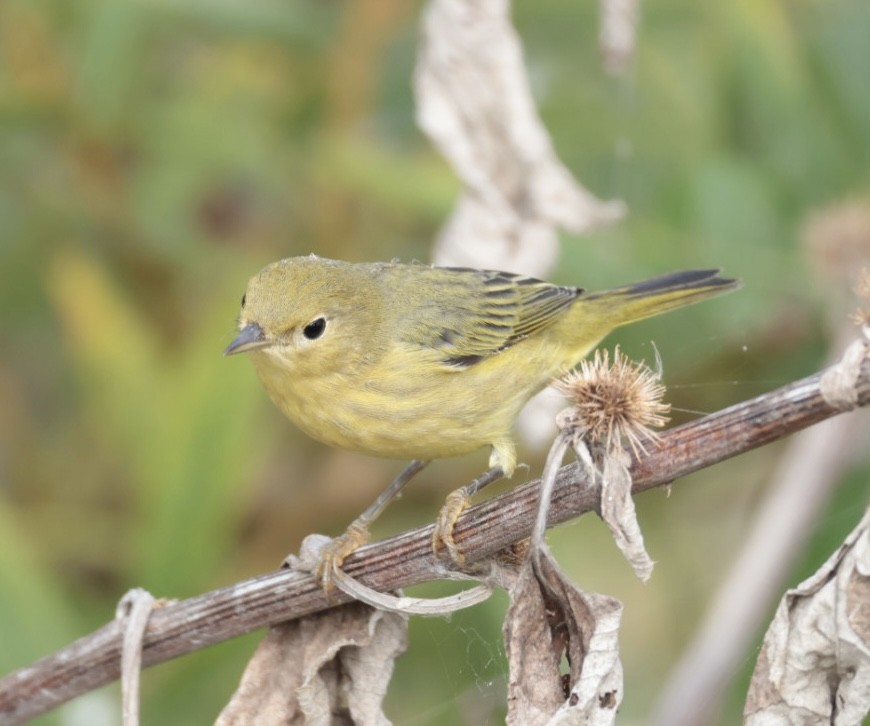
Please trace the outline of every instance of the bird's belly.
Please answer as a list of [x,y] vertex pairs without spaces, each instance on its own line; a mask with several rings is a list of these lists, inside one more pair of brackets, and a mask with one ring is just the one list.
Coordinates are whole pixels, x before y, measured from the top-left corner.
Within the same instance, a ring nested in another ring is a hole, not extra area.
[[502,422],[493,412],[459,405],[454,402],[438,402],[430,396],[419,396],[413,402],[401,396],[371,390],[354,392],[340,397],[331,397],[327,405],[307,398],[281,405],[283,410],[307,434],[327,444],[379,456],[407,459],[431,459],[462,455],[492,443],[510,429],[511,421]]
[[385,375],[383,369],[371,374],[348,375],[343,373],[294,380],[292,386],[288,386],[288,371],[258,364],[258,372],[271,398],[298,427],[311,437],[329,445],[384,457],[407,459],[433,459],[460,455],[509,439],[511,426],[519,409],[538,386],[535,381],[513,381],[502,371],[488,373],[486,369],[454,371],[433,368],[417,374]]

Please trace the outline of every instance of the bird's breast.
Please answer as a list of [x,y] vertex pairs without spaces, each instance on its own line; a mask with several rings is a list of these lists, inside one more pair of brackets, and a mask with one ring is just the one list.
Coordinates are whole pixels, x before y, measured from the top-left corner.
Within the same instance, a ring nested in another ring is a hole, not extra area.
[[530,377],[512,366],[494,365],[490,360],[461,370],[442,364],[436,355],[409,349],[395,349],[377,361],[352,372],[345,371],[300,375],[267,352],[254,358],[257,372],[274,403],[301,429],[313,438],[330,445],[384,457],[430,459],[461,455],[507,439],[518,410],[541,385],[540,375]]

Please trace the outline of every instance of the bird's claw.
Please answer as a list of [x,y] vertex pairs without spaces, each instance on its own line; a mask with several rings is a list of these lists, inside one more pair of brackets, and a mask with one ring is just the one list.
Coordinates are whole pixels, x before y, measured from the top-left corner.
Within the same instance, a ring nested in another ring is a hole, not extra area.
[[366,525],[358,522],[353,522],[342,535],[332,540],[324,546],[320,553],[319,559],[313,574],[327,594],[331,593],[335,588],[334,571],[341,568],[345,559],[351,554],[369,541],[370,534]]
[[432,538],[432,548],[436,557],[440,557],[440,550],[444,547],[455,566],[462,568],[465,564],[465,557],[453,538],[453,530],[460,515],[470,504],[470,498],[463,487],[450,493],[440,511],[436,520]]

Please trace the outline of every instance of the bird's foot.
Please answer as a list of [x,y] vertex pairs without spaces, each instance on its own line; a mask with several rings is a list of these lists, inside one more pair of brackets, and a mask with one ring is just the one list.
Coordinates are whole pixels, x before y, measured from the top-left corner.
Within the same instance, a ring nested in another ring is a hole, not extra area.
[[470,504],[471,500],[466,488],[464,487],[455,490],[449,494],[436,519],[432,539],[432,546],[434,554],[439,558],[441,548],[445,549],[453,563],[461,569],[465,564],[465,557],[455,541],[453,535],[453,530],[460,515]]
[[319,558],[313,573],[323,589],[328,594],[335,590],[334,571],[341,568],[346,558],[369,541],[370,535],[367,525],[358,521],[354,521],[343,534],[327,543],[320,551]]
[[432,540],[433,553],[439,558],[441,548],[445,548],[454,565],[461,569],[465,568],[466,558],[454,540],[453,532],[459,517],[470,505],[472,496],[490,484],[504,477],[504,469],[500,466],[494,466],[466,486],[455,490],[449,494],[436,519]]

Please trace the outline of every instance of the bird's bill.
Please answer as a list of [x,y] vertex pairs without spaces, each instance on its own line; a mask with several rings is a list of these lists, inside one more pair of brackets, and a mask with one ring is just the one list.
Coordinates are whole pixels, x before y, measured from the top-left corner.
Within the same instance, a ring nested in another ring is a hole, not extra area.
[[224,355],[227,356],[265,347],[269,345],[263,330],[257,323],[247,323],[241,330],[237,336],[227,347],[224,351]]

